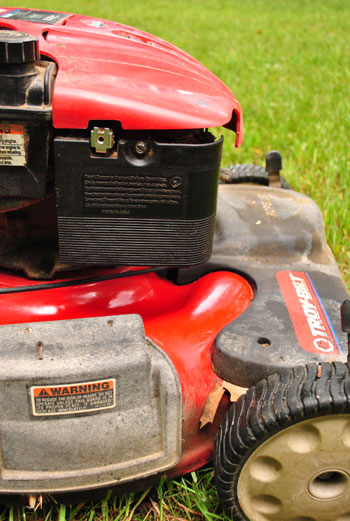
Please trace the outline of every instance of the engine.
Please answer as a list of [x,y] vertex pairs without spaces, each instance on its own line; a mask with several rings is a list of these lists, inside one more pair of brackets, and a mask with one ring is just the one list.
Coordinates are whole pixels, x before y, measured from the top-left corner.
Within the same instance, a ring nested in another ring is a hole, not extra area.
[[[38,279],[51,276],[56,267],[90,265],[114,266],[119,265],[184,266],[202,263],[210,257],[214,231],[218,178],[222,149],[222,139],[215,139],[206,126],[198,128],[201,110],[205,111],[211,94],[201,97],[190,88],[187,92],[167,83],[167,91],[173,91],[184,100],[182,104],[168,109],[164,100],[164,79],[160,76],[158,86],[153,77],[160,64],[154,65],[148,82],[143,78],[140,92],[134,76],[130,76],[130,100],[119,99],[118,81],[115,86],[115,101],[110,95],[111,85],[105,81],[119,74],[125,80],[117,62],[111,72],[109,59],[105,75],[100,76],[100,92],[81,87],[89,77],[97,84],[96,60],[91,64],[87,55],[80,58],[73,55],[80,36],[82,46],[86,37],[95,46],[95,39],[76,30],[76,26],[91,19],[83,16],[73,24],[69,15],[56,16],[50,25],[57,24],[64,32],[58,33],[43,28],[44,17],[35,20],[28,10],[10,11],[0,19],[0,229],[2,240],[0,264],[21,270],[28,254],[34,256],[39,268],[25,269],[28,275]],[[186,63],[187,74],[191,77],[190,65],[203,80],[203,70],[210,73],[191,58],[192,62]],[[229,124],[237,131],[237,114],[231,101],[228,113],[231,117]],[[158,92],[155,103],[160,105],[151,107],[151,100],[145,101],[146,89]],[[197,97],[195,111],[189,95]],[[137,51],[132,66],[138,63]]]

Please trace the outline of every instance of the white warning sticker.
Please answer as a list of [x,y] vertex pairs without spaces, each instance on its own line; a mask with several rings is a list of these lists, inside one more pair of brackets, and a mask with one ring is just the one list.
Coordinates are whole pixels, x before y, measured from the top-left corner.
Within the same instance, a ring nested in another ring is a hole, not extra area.
[[114,408],[116,404],[115,389],[116,391],[115,378],[110,378],[112,379],[56,385],[33,386],[30,389],[32,408],[32,412],[34,416],[48,416],[70,414],[93,412],[107,409]]
[[108,27],[107,25],[102,22],[98,20],[82,20],[82,23],[91,27],[99,28],[104,27]]
[[0,166],[25,166],[26,162],[25,143],[25,134],[23,125],[8,123],[0,123]]

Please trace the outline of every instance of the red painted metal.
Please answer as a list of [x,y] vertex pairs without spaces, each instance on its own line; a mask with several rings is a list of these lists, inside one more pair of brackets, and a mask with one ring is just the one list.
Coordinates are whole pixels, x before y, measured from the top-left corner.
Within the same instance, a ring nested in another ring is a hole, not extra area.
[[51,57],[59,66],[53,94],[53,123],[56,128],[82,129],[87,128],[90,120],[119,120],[124,129],[189,129],[215,127],[226,125],[230,128],[236,125],[236,146],[240,145],[243,139],[242,116],[240,105],[230,90],[198,61],[174,46],[152,35],[130,27],[109,21],[71,14],[53,25],[7,19],[3,16],[16,9],[2,8],[0,15],[0,26],[19,30],[38,36],[41,55]]
[[[171,476],[184,473],[199,467],[209,461],[212,455],[214,437],[222,414],[219,412],[216,422],[200,431],[199,420],[209,393],[220,380],[212,370],[211,357],[211,349],[215,338],[221,329],[244,311],[249,305],[252,298],[252,289],[248,282],[239,275],[229,272],[214,272],[202,277],[190,284],[179,286],[153,273],[126,278],[34,292],[0,295],[0,324],[20,323],[136,313],[141,315],[144,322],[146,334],[166,352],[172,361],[178,373],[182,389],[183,401],[183,448],[182,457],[178,465],[168,473]],[[10,287],[39,284],[18,276],[2,273],[0,277],[0,287]],[[80,272],[73,275],[71,279],[117,272],[119,270],[91,270],[85,273]],[[224,403],[221,412],[226,409],[228,404]]]

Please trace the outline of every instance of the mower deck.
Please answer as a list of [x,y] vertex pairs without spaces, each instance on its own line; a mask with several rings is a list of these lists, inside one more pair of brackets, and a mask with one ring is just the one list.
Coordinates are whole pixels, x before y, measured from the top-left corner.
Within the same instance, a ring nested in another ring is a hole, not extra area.
[[[347,295],[334,260],[325,242],[321,216],[315,204],[306,197],[289,190],[242,185],[220,187],[214,251],[210,262],[199,267],[178,270],[176,283],[167,279],[167,272],[138,274],[119,279],[79,284],[80,278],[117,274],[118,270],[97,270],[67,274],[45,285],[72,281],[70,286],[40,290],[41,283],[3,272],[1,278],[2,288],[18,288],[19,292],[1,295],[0,321],[5,324],[0,331],[6,342],[1,342],[2,367],[0,392],[3,413],[0,425],[2,445],[2,475],[0,486],[2,492],[60,492],[114,485],[149,475],[166,473],[171,476],[198,468],[211,459],[213,440],[220,420],[228,405],[224,400],[214,423],[199,431],[199,420],[209,394],[221,378],[243,387],[253,385],[265,376],[312,362],[347,360],[346,335],[340,330],[339,305]],[[285,275],[305,280],[306,272],[317,288],[312,306],[323,300],[325,325],[333,324],[333,350],[328,349],[330,342],[316,344],[324,351],[312,349],[309,339],[298,338],[298,326],[293,327],[299,301]],[[107,399],[101,390],[96,391],[96,407],[84,384],[111,382],[109,392],[115,396]],[[21,292],[23,286],[39,289],[34,292]],[[325,280],[332,280],[331,291],[327,291]],[[131,269],[118,271],[130,276]]]

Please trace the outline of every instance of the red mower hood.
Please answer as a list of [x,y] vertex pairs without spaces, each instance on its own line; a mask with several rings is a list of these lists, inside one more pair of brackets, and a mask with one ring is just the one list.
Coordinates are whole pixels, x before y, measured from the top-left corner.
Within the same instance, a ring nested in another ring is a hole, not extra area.
[[147,129],[183,129],[225,126],[236,131],[236,147],[242,142],[242,117],[240,105],[229,89],[214,75],[195,59],[167,42],[144,32],[114,22],[76,15],[0,7],[0,27],[16,29],[37,36],[41,54],[54,60],[59,67],[53,94],[53,125],[57,128],[86,129],[90,120],[118,120],[126,130]]

